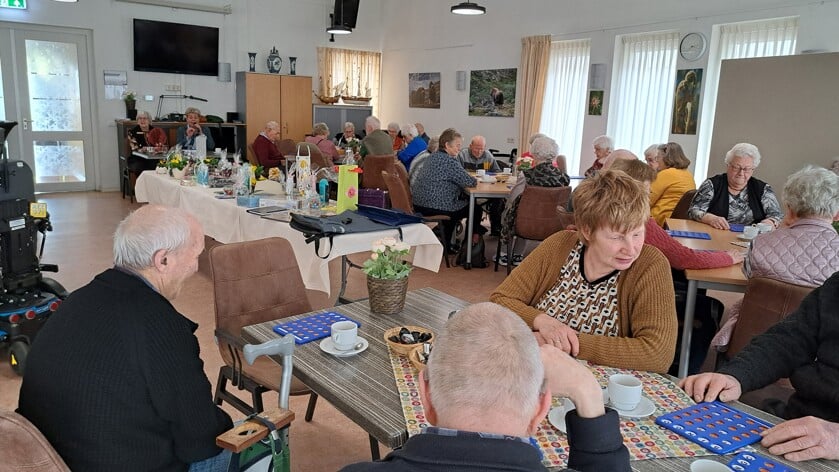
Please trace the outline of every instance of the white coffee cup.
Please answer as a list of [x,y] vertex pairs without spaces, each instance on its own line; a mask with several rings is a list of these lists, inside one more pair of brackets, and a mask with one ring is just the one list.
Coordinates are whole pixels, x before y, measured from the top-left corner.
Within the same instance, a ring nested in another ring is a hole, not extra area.
[[743,236],[748,239],[751,239],[755,237],[759,234],[759,230],[758,227],[754,226],[744,226],[743,231]]
[[629,411],[635,409],[640,401],[642,392],[642,383],[639,379],[632,375],[624,374],[615,374],[609,377],[608,384],[609,401],[614,408],[624,411]]
[[345,351],[353,349],[357,342],[357,335],[358,327],[353,321],[339,321],[331,325],[331,340],[336,350]]
[[774,226],[768,223],[757,223],[756,226],[759,231],[759,233],[766,233],[772,230]]
[[486,173],[487,172],[483,169],[477,169],[476,172],[476,176],[479,177],[483,177]]
[[699,459],[692,462],[690,468],[690,472],[731,472],[731,469],[727,467],[727,465],[712,460],[706,459]]
[[511,168],[507,167],[504,167],[502,173],[505,174],[511,174],[512,172]]

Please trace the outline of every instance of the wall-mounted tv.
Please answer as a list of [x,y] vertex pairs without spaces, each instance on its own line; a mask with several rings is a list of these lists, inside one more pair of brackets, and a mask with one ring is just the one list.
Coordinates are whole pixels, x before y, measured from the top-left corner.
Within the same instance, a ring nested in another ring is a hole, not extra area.
[[147,20],[134,18],[133,30],[134,71],[175,73],[214,76],[218,73],[219,28]]

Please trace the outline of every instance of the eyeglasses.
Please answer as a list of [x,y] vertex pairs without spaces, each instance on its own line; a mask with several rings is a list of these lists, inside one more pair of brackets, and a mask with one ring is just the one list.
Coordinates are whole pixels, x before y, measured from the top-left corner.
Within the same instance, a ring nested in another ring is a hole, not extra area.
[[738,166],[730,165],[728,167],[737,174],[741,173],[741,172],[745,174],[750,174],[754,172],[755,168],[756,167],[742,167]]

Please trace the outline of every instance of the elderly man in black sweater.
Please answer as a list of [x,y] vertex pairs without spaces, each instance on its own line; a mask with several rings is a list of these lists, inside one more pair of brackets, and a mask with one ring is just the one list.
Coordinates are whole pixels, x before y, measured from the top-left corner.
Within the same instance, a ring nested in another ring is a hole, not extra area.
[[788,376],[796,391],[789,399],[784,415],[789,420],[763,432],[762,444],[773,454],[782,455],[789,460],[798,461],[822,458],[837,460],[839,456],[839,361],[839,271],[805,298],[797,310],[762,334],[753,338],[748,346],[716,373],[705,373],[684,378],[680,384],[696,401],[735,401],[742,393],[761,388]]
[[204,244],[203,230],[196,219],[182,210],[149,204],[132,213],[118,226],[114,238],[115,267],[96,276],[93,281],[71,294],[40,332],[29,355],[20,394],[18,412],[36,425],[73,471],[148,471],[225,470],[230,457],[215,446],[215,437],[232,426],[230,417],[213,403],[210,384],[204,372],[195,332],[197,325],[176,311],[169,301],[177,297],[185,279],[195,273]]

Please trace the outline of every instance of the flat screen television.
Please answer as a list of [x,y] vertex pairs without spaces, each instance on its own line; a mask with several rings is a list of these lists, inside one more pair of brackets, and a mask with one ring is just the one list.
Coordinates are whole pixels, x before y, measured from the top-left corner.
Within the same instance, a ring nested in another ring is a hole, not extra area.
[[134,71],[176,73],[198,75],[217,76],[218,70],[219,28],[139,19],[134,18],[133,30]]
[[352,29],[356,27],[359,4],[359,0],[335,0],[333,19],[333,24],[338,25],[342,24]]

